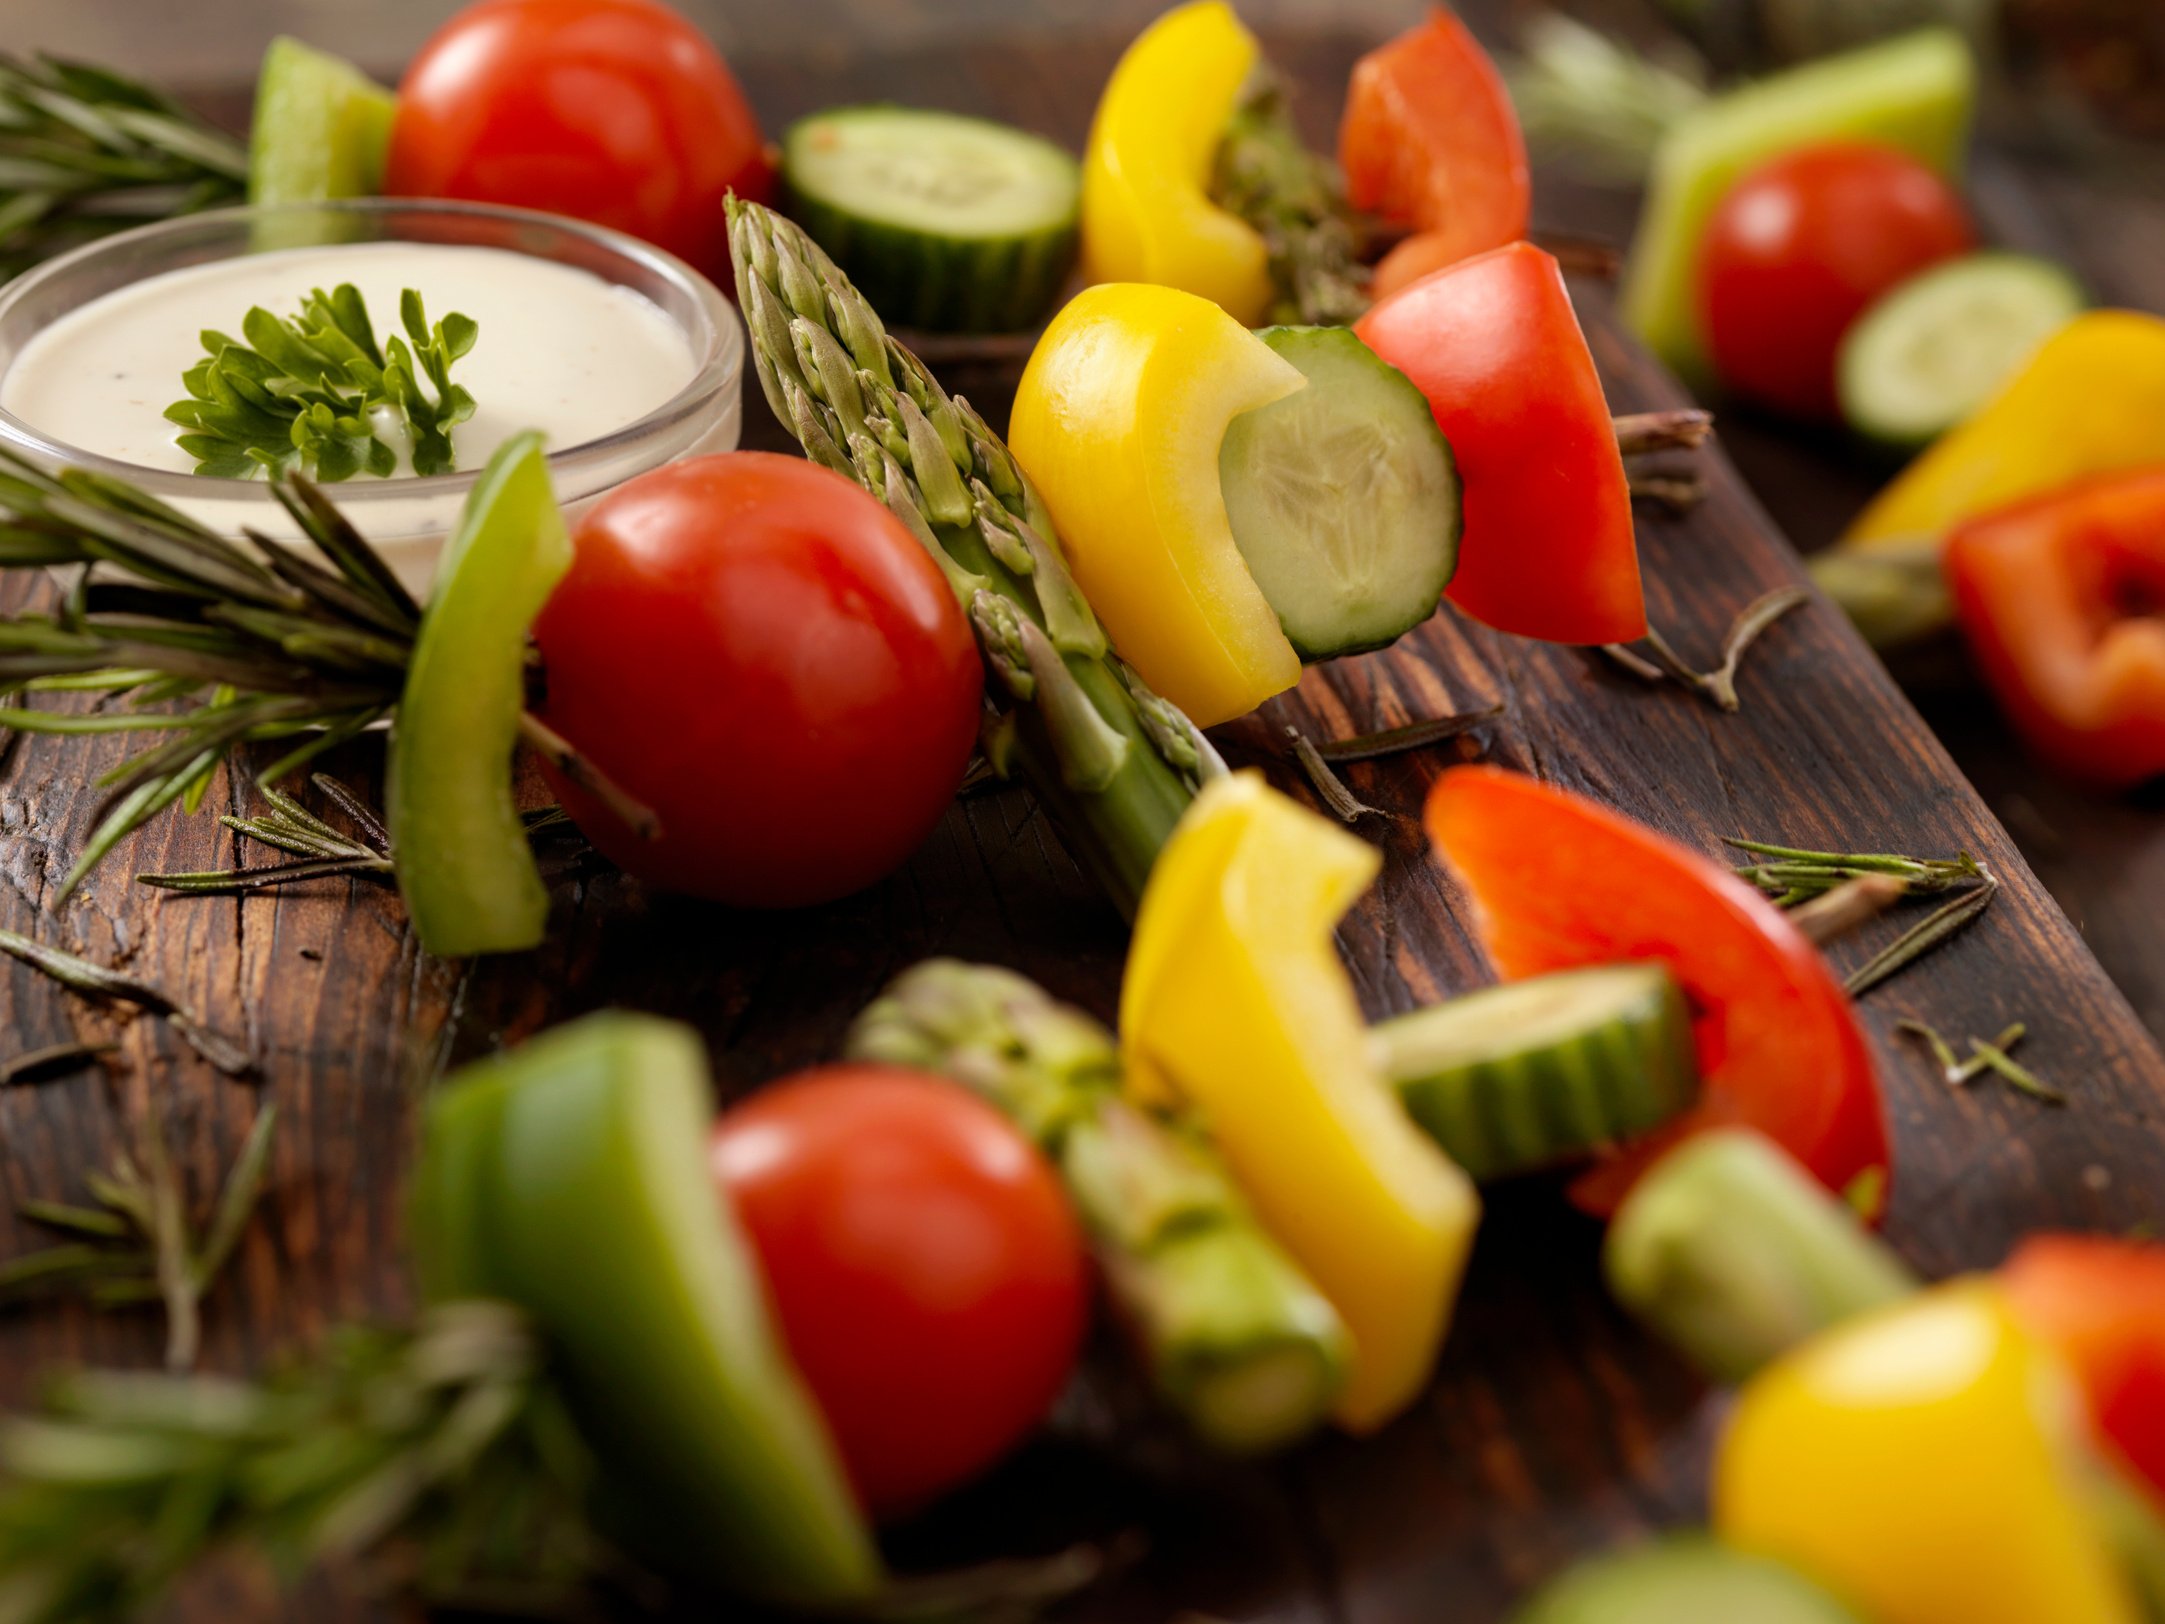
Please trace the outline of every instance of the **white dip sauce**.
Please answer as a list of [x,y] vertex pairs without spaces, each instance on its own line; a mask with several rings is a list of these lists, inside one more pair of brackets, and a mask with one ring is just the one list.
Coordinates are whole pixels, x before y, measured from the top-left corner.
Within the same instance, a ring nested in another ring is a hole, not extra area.
[[163,418],[165,408],[186,396],[181,375],[205,355],[198,334],[209,328],[239,339],[245,313],[258,304],[283,319],[295,316],[310,290],[351,282],[363,295],[380,344],[399,333],[401,290],[418,289],[432,323],[456,310],[478,322],[478,341],[450,375],[476,399],[475,415],[453,431],[457,469],[477,470],[500,443],[527,427],[542,430],[552,451],[591,442],[630,424],[674,397],[693,377],[697,361],[681,327],[644,296],[573,267],[497,248],[383,241],[261,253],[172,271],[114,291],[67,314],[30,340],[0,382],[0,406],[49,437],[79,449],[145,467],[192,473],[195,463],[174,441],[181,430]]

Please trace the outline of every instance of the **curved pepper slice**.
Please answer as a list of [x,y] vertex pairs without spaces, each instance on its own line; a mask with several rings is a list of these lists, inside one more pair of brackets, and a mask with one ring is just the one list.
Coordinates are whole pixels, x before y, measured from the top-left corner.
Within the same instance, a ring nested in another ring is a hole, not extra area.
[[1423,23],[1359,59],[1352,74],[1337,147],[1351,205],[1416,232],[1389,252],[1376,268],[1371,291],[1379,299],[1444,266],[1524,237],[1532,207],[1530,173],[1522,131],[1502,75],[1462,23],[1447,9],[1436,5]]
[[1452,448],[1463,483],[1464,527],[1458,568],[1445,596],[1473,618],[1507,632],[1564,643],[1628,642],[1645,635],[1646,623],[1628,483],[1601,383],[1554,258],[1519,242],[1451,266],[1378,303],[1354,325],[1357,335],[1421,389]]
[[1920,537],[1943,537],[1964,520],[2096,475],[2165,463],[2165,318],[2130,311],[2102,310],[2077,316],[2041,346],[1996,396],[1914,461],[1853,523],[1840,542],[1845,549],[1904,545]]
[[2165,772],[2165,544],[2165,466],[2143,472],[2095,480],[1980,518],[1955,530],[1942,560],[1963,632],[1989,685],[2028,746],[2063,771],[2105,788],[2129,787]]
[[1470,890],[1482,943],[1503,978],[1514,980],[1594,964],[1652,960],[1670,966],[1693,1009],[1702,1078],[1702,1099],[1690,1112],[1581,1176],[1570,1189],[1574,1202],[1607,1216],[1664,1149],[1691,1133],[1731,1123],[1757,1127],[1839,1194],[1884,1185],[1889,1153],[1876,1069],[1849,1002],[1820,954],[1772,903],[1720,866],[1608,809],[1523,775],[1485,766],[1446,770],[1431,789],[1424,818],[1434,847]]
[[1219,473],[1220,444],[1233,417],[1304,387],[1303,374],[1209,300],[1168,287],[1112,283],[1086,290],[1057,315],[1036,347],[1017,392],[1008,442],[1054,518],[1073,573],[1117,649],[1151,687],[1204,728],[1246,713],[1299,680],[1300,661],[1239,553],[1227,514]]
[[1458,1288],[1480,1210],[1472,1185],[1404,1116],[1375,1066],[1353,989],[1330,941],[1335,922],[1373,879],[1381,862],[1375,850],[1273,791],[1248,771],[1215,782],[1198,798],[1162,854],[1143,899],[1122,994],[1121,1030],[1130,1088],[1149,1096],[1171,1093],[1197,1106],[1262,1221],[1339,1311],[1354,1339],[1353,1367],[1336,1418],[1354,1432],[1379,1428],[1413,1401],[1428,1379]]
[[2001,1270],[2002,1286],[2019,1320],[2064,1357],[2083,1385],[2099,1430],[2160,1496],[2165,1496],[2165,1246],[2076,1235],[2039,1235],[2027,1241]]
[[1211,200],[1210,187],[1218,147],[1261,51],[1225,0],[1192,0],[1162,16],[1133,41],[1116,66],[1096,110],[1083,160],[1082,229],[1085,270],[1093,280],[1143,282],[1178,288],[1219,304],[1243,326],[1262,322],[1273,298],[1266,242],[1252,227]]
[[2138,1624],[2141,1615],[2096,1511],[2094,1473],[2077,1397],[2065,1368],[2021,1328],[2000,1293],[1983,1282],[1965,1280],[1834,1330],[1767,1369],[1742,1392],[1716,1457],[1712,1492],[1715,1529],[1729,1543],[1791,1563],[1849,1599],[1878,1624]]

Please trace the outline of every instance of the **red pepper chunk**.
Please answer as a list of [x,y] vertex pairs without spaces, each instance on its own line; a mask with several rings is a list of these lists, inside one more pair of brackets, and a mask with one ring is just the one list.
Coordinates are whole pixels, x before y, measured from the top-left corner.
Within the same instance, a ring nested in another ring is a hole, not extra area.
[[1834,1192],[1875,1194],[1866,1217],[1876,1220],[1891,1160],[1876,1068],[1848,1000],[1824,959],[1780,910],[1724,867],[1578,795],[1499,768],[1450,768],[1435,781],[1424,817],[1436,850],[1472,894],[1476,928],[1491,961],[1507,981],[1588,966],[1639,961],[1668,965],[1693,1008],[1702,1097],[1687,1114],[1598,1163],[1570,1186],[1575,1205],[1610,1216],[1641,1173],[1684,1136],[1718,1126],[1749,1125],[1779,1144]]
[[1647,631],[1628,482],[1599,378],[1555,259],[1525,243],[1514,243],[1433,274],[1373,306],[1354,327],[1359,337],[1421,389],[1456,458],[1463,485],[1464,527],[1457,572],[1445,596],[1463,611],[1498,630],[1562,643],[1593,644],[1634,641]]
[[1952,533],[1944,555],[1945,571],[1967,641],[1983,675],[2019,734],[2037,755],[2070,775],[2103,788],[2126,788],[2165,772],[2165,467],[2086,481],[1968,522]]
[[2001,1280],[2011,1306],[2027,1328],[2057,1349],[2083,1385],[2098,1430],[2157,1492],[2165,1495],[2165,1246],[2070,1235],[2042,1235],[2028,1239],[2002,1269]]
[[1524,237],[1530,213],[1530,175],[1524,139],[1507,88],[1492,61],[1452,12],[1436,6],[1422,24],[1362,57],[1353,71],[1339,137],[1339,157],[1353,206],[1415,231],[1377,267],[1373,292],[1381,298],[1432,270]]

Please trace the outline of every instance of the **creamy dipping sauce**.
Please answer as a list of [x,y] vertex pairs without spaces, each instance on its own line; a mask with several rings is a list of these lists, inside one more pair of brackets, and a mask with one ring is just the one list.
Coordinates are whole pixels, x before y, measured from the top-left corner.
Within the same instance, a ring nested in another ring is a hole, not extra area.
[[457,470],[478,470],[495,448],[521,429],[540,428],[553,451],[592,442],[630,425],[670,400],[692,380],[699,364],[681,327],[647,297],[577,268],[502,249],[434,243],[377,242],[274,251],[186,267],[117,289],[68,313],[28,340],[0,383],[0,407],[58,442],[138,466],[191,473],[196,462],[175,443],[181,430],[163,418],[165,408],[186,396],[181,375],[204,357],[199,334],[209,328],[239,338],[243,318],[253,305],[290,319],[311,289],[352,283],[365,300],[380,344],[400,333],[399,294],[409,286],[421,292],[431,322],[458,311],[478,322],[478,340],[450,375],[475,397],[476,414],[453,431]]

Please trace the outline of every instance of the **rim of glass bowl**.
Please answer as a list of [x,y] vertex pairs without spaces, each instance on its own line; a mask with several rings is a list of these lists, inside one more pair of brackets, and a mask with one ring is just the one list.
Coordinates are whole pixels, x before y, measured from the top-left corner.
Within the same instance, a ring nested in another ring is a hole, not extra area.
[[[489,204],[434,199],[368,198],[274,205],[245,205],[184,215],[102,238],[50,260],[0,288],[0,322],[18,304],[102,261],[242,230],[257,221],[331,216],[383,221],[402,215],[485,222],[505,228],[503,241],[486,245],[549,259],[549,253],[524,245],[536,233],[576,243],[588,252],[570,262],[594,271],[596,258],[628,263],[677,287],[706,329],[686,335],[704,351],[698,371],[680,391],[652,411],[598,439],[546,452],[546,460],[565,497],[584,490],[583,471],[603,472],[642,442],[711,412],[717,396],[739,389],[747,341],[733,306],[711,280],[678,257],[621,232],[551,213]],[[0,407],[0,443],[48,464],[75,466],[123,479],[164,500],[269,500],[267,481],[200,475],[128,462],[70,446]],[[340,506],[357,509],[379,502],[462,496],[481,478],[479,467],[435,475],[344,481],[334,488]],[[194,264],[245,256],[243,250],[175,260],[105,291]],[[368,241],[433,240],[382,230]]]

